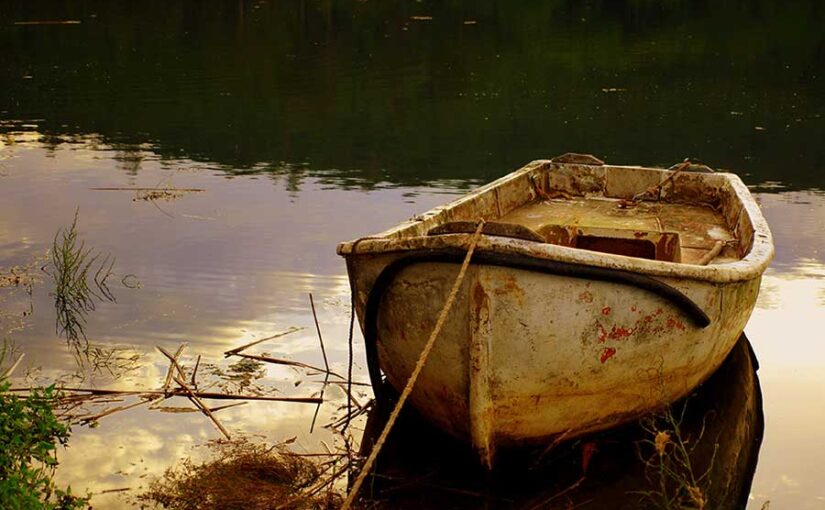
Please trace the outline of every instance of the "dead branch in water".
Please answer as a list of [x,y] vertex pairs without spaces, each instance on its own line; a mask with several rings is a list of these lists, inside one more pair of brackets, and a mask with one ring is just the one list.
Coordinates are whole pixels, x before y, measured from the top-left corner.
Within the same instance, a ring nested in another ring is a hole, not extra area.
[[192,387],[197,388],[196,376],[200,363],[201,359],[201,355],[199,354],[197,358],[196,363],[191,376],[191,383]]
[[[252,355],[240,353],[235,354],[235,356],[251,359],[268,363],[299,367],[315,371],[322,374],[328,372],[323,368],[314,366],[302,362],[278,358],[274,358],[266,356]],[[340,378],[342,380],[346,381],[346,378],[335,372],[329,371],[330,375]]]
[[124,406],[113,407],[95,415],[85,416],[79,419],[79,423],[82,425],[93,423],[104,417],[120,411],[126,410],[153,402],[160,397],[155,396],[150,397],[132,404]]
[[[215,409],[210,409],[201,399],[217,399],[251,401],[271,401],[315,404],[320,405],[323,401],[323,397],[282,397],[255,395],[243,395],[197,391],[197,368],[201,362],[199,356],[187,384],[186,371],[178,361],[186,345],[181,344],[174,355],[161,346],[156,347],[170,362],[162,387],[158,390],[121,390],[62,387],[58,388],[60,395],[57,400],[63,417],[72,421],[76,421],[82,425],[95,424],[101,418],[143,405],[173,397],[185,397],[191,401],[195,408],[209,418],[226,438],[230,439],[229,432],[214,415]],[[87,404],[98,406],[109,403],[122,402],[122,399],[112,399],[111,396],[138,396],[139,401],[106,409],[92,414],[74,414],[75,410]],[[13,388],[8,391],[26,393],[31,393],[34,388]],[[221,407],[223,409],[247,402],[238,403]],[[178,387],[172,387],[173,380]]]
[[301,327],[291,327],[286,331],[269,336],[246,344],[224,352],[224,356],[227,357],[234,355],[248,348],[266,341],[274,339],[285,336],[292,333],[305,329]]
[[[168,391],[173,377],[173,369],[175,364],[177,364],[177,359],[182,353],[185,347],[185,344],[181,344],[175,354],[172,358],[172,362],[168,368],[163,387],[163,391]],[[162,348],[158,347],[161,351],[161,352],[165,353]]]
[[[320,344],[322,354],[325,366],[325,376],[320,396],[323,399],[327,384],[329,380],[330,370],[324,343],[319,324],[313,298],[312,293],[309,293],[309,299],[314,321]],[[319,403],[316,408],[313,417],[310,428],[310,433],[312,433],[319,413],[321,404]]]
[[4,378],[11,376],[11,375],[20,363],[25,356],[25,353],[21,353],[13,364],[8,368],[0,371],[0,375]]
[[[165,349],[161,346],[157,346],[158,350],[170,360],[169,372],[177,371],[179,375],[173,375],[172,377],[181,389],[185,391],[191,402],[208,418],[209,418],[227,439],[232,439],[229,433],[206,405],[184,381],[186,374],[178,362],[177,355],[173,356]],[[184,349],[182,344],[178,350],[178,355]],[[194,375],[194,371],[191,373]]]
[[[170,360],[169,373],[172,373],[171,379],[176,379],[176,376],[174,375],[174,371],[177,371],[181,378],[186,378],[185,373],[183,369],[178,362],[178,358],[185,346],[182,344],[178,349],[174,357],[166,350],[160,346],[155,347],[166,357]],[[167,373],[167,380],[169,379],[169,375]]]
[[187,393],[191,401],[211,420],[227,439],[232,439],[229,433],[211,411],[195,394],[191,388],[186,384],[182,378],[175,376],[174,379]]
[[174,357],[162,347],[157,346],[158,350],[170,360],[169,374],[177,370],[178,375],[172,375],[172,379],[179,385],[179,388],[186,392],[189,399],[203,414],[209,418],[227,439],[232,439],[229,433],[212,412],[186,383],[185,380],[186,377],[185,372],[178,362],[177,358],[184,348],[182,344]]
[[[303,403],[316,404],[321,400],[317,397],[281,397],[254,395],[240,395],[212,392],[195,391],[194,394],[198,397],[204,399],[229,400],[247,400]],[[81,397],[119,395],[152,396],[163,396],[167,394],[160,390],[111,390],[87,388],[81,388],[57,387],[60,392],[81,393],[86,395],[74,395]],[[189,394],[179,389],[169,391],[168,395],[172,397],[178,396],[185,397]],[[6,391],[19,392],[31,392],[35,388],[12,388]]]

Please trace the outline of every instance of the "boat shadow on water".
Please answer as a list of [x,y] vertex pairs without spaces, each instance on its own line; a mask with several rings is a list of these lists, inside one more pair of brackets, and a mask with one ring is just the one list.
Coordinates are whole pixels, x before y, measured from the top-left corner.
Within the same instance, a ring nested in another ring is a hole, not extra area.
[[[375,503],[375,508],[421,508],[444,509],[505,508],[533,509],[548,508],[695,508],[738,509],[746,506],[763,436],[764,422],[761,391],[757,375],[758,364],[747,338],[743,333],[724,363],[710,378],[687,397],[658,412],[628,425],[569,441],[558,441],[554,444],[503,452],[491,473],[480,466],[475,452],[434,428],[411,408],[405,409],[383,448],[362,490],[362,496]],[[360,453],[367,455],[386,422],[390,405],[375,407],[368,419]]]

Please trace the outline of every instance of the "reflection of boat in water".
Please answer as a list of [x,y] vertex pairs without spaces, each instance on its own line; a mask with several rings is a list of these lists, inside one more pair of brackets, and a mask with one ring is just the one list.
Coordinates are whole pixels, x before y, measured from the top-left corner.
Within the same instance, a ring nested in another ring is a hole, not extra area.
[[[508,451],[489,474],[479,466],[472,450],[432,427],[411,409],[403,414],[380,453],[371,477],[364,486],[362,496],[377,501],[377,508],[397,509],[554,508],[600,509],[609,508],[663,508],[641,493],[648,492],[657,497],[662,493],[657,462],[656,433],[650,430],[650,419],[558,444],[548,449],[543,447]],[[697,484],[707,508],[732,510],[745,507],[761,444],[764,421],[756,361],[743,334],[719,370],[688,397],[670,406],[672,416],[681,420],[679,436],[666,425],[666,413],[657,414],[662,432],[669,431],[669,441],[662,441],[663,462],[671,462],[678,473],[687,474],[678,464],[677,439],[687,441],[692,475],[696,477],[706,474]],[[385,423],[387,410],[374,410],[368,421],[362,448],[365,455]],[[690,503],[688,491],[672,478],[665,477],[665,490],[669,496],[681,496],[686,503]]]
[[478,219],[487,221],[454,306],[409,399],[433,424],[473,445],[489,467],[498,446],[518,446],[564,435],[569,438],[628,422],[658,406],[684,396],[722,363],[750,316],[758,292],[760,277],[774,253],[770,232],[752,196],[735,174],[691,172],[687,162],[674,171],[632,167],[608,166],[590,156],[533,163],[466,196],[379,235],[339,245],[338,252],[346,257],[356,308],[364,331],[372,384],[379,389],[382,371],[395,389],[404,387],[442,308]]

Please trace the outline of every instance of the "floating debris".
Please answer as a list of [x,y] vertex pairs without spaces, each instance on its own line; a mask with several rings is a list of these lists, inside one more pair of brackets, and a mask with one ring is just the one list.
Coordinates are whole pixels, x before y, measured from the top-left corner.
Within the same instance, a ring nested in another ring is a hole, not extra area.
[[14,25],[19,26],[51,25],[77,25],[81,24],[81,20],[42,20],[40,21],[18,21],[14,22]]
[[[56,399],[56,405],[61,417],[69,421],[85,425],[96,426],[98,420],[109,415],[143,405],[157,403],[173,397],[184,397],[189,399],[198,411],[204,414],[226,438],[230,438],[229,432],[213,414],[218,410],[228,408],[239,404],[213,408],[208,407],[202,400],[206,399],[252,401],[268,401],[319,404],[324,401],[320,397],[299,397],[238,394],[222,392],[200,391],[198,387],[197,375],[200,364],[200,355],[190,372],[178,362],[186,346],[182,344],[173,355],[161,346],[156,347],[170,362],[163,384],[159,390],[117,390],[71,387],[59,387],[60,397]],[[85,405],[98,405],[124,402],[116,397],[136,397],[137,401],[128,404],[111,407],[95,412],[83,411]],[[8,391],[26,393],[32,393],[36,388],[15,388]],[[159,405],[151,409],[163,409]]]
[[198,464],[188,457],[176,467],[169,468],[162,477],[152,482],[147,490],[136,498],[139,502],[152,504],[175,510],[213,509],[288,510],[330,510],[339,508],[342,500],[342,495],[335,487],[335,482],[345,471],[334,468],[344,456],[330,456],[331,460],[297,454],[287,451],[285,443],[273,446],[240,439],[233,441],[218,441],[207,444],[214,454],[210,460]]

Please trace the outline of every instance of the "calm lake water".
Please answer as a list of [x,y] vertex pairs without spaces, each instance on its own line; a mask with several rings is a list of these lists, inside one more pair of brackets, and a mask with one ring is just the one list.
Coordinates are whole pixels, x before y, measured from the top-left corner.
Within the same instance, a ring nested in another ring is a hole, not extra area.
[[[756,194],[775,236],[777,258],[764,277],[758,305],[746,330],[759,359],[766,425],[749,508],[825,509],[825,346],[820,337],[825,328],[825,214],[825,6],[818,1],[745,3],[612,1],[522,3],[322,1],[248,2],[15,2],[0,7],[0,268],[37,262],[32,295],[0,291],[3,331],[26,355],[24,363],[35,380],[118,388],[159,388],[168,366],[154,346],[173,350],[187,342],[186,364],[199,354],[216,369],[230,370],[222,351],[297,326],[305,329],[254,349],[318,365],[323,363],[307,296],[312,292],[333,370],[346,371],[349,289],[343,260],[335,256],[335,243],[376,232],[534,160],[572,151],[592,153],[614,164],[671,165],[689,156],[740,175]],[[58,478],[80,492],[138,487],[218,433],[201,415],[136,409],[106,417],[96,429],[77,427],[58,469]],[[77,210],[79,233],[89,247],[117,258],[110,286],[117,301],[100,303],[87,315],[86,334],[94,356],[80,357],[56,331],[52,279],[38,270],[59,229],[69,227]],[[308,432],[315,406],[290,403],[252,403],[220,412],[228,429],[277,441],[295,437],[298,450],[315,451],[335,438],[323,428]],[[316,395],[322,385],[286,367],[268,366],[260,385],[284,395]],[[170,199],[144,200],[134,192],[93,188],[169,187],[203,189]],[[318,423],[329,423],[345,398],[331,386]],[[367,380],[359,334],[355,335],[356,379]],[[89,366],[107,354],[117,358],[120,369],[94,371]],[[102,508],[128,505],[120,495],[108,493],[93,500]]]

